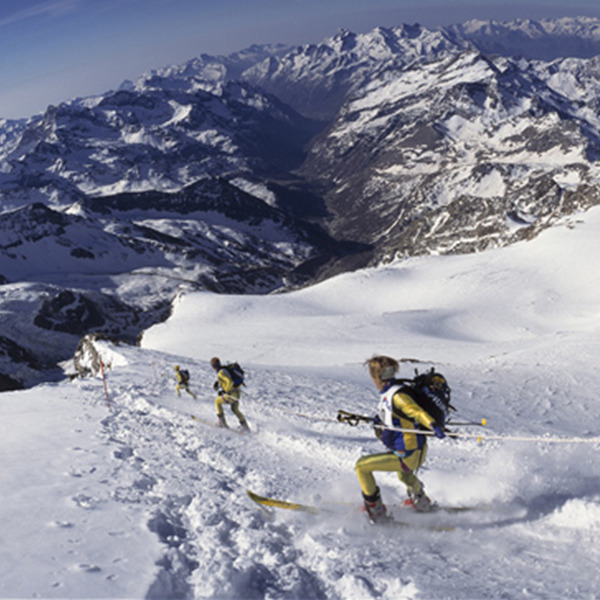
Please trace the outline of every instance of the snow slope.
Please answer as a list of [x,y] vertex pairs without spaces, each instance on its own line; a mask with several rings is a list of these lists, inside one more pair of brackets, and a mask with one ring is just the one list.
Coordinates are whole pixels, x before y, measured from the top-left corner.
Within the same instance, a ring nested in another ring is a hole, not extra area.
[[[106,392],[101,377],[45,385],[0,395],[1,496],[0,501],[0,597],[87,598],[597,598],[600,524],[600,473],[597,463],[600,408],[597,397],[596,364],[600,318],[600,208],[587,213],[547,231],[531,242],[468,256],[424,257],[342,276],[294,293],[261,297],[193,293],[179,299],[170,321],[146,331],[141,348],[96,343],[106,366]],[[381,451],[369,427],[350,428],[334,420],[338,408],[372,414],[378,399],[361,363],[375,352],[416,360],[403,366],[402,375],[433,364],[449,377],[460,419],[488,419],[487,431],[470,431],[506,439],[432,440],[428,461],[421,474],[430,495],[440,503],[483,508],[459,514],[412,515],[400,506],[405,493],[390,473],[377,478],[389,508],[411,525],[405,530],[371,526],[348,504],[327,518],[280,511],[268,516],[245,496],[246,488],[300,502],[361,502],[353,465],[362,454]],[[190,413],[213,420],[213,375],[207,361],[214,355],[245,364],[249,382],[241,405],[254,432],[246,436],[191,420]],[[175,396],[172,374],[175,363],[191,370],[191,387],[200,400]],[[454,528],[448,531],[431,531],[430,524]]]

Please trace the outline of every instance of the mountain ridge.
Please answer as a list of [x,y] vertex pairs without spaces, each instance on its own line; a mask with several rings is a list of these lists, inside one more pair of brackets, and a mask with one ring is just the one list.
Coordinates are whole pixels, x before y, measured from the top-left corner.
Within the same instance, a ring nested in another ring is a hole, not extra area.
[[[415,24],[358,33],[342,30],[320,43],[301,46],[257,45],[225,57],[202,55],[180,65],[156,69],[105,94],[66,102],[26,120],[0,122],[0,275],[7,311],[0,319],[0,333],[10,350],[0,351],[0,373],[19,371],[16,347],[48,366],[60,359],[86,331],[125,332],[129,339],[167,314],[173,298],[189,289],[207,289],[220,293],[266,293],[306,285],[332,275],[405,256],[473,252],[526,240],[571,214],[599,203],[597,159],[600,153],[600,20],[580,18],[548,21],[478,22],[431,30]],[[572,55],[540,60],[534,54],[547,51],[549,39],[555,52],[564,47]],[[26,366],[14,380],[29,384],[42,377]],[[10,323],[17,313],[26,323],[17,335]],[[509,54],[513,40],[523,55]]]

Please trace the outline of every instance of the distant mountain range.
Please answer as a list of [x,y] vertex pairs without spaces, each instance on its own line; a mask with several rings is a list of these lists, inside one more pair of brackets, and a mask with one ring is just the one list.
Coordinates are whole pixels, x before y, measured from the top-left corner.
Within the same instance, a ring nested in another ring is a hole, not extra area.
[[29,385],[48,377],[53,365],[71,355],[81,335],[94,330],[131,342],[147,326],[166,317],[175,295],[191,288],[227,293],[267,293],[313,282],[339,272],[424,253],[463,253],[506,245],[532,236],[568,216],[600,202],[598,160],[600,153],[600,21],[584,17],[543,21],[480,22],[430,30],[417,25],[375,29],[362,35],[343,30],[321,43],[291,48],[279,45],[252,47],[226,57],[199,56],[184,64],[153,71],[100,96],[69,101],[24,121],[0,121],[0,344],[0,390]]

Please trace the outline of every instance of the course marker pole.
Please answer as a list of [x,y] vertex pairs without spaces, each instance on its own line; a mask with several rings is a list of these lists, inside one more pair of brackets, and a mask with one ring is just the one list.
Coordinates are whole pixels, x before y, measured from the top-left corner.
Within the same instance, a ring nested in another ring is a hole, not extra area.
[[106,379],[103,361],[100,358],[100,365],[102,377],[104,388],[107,405],[110,410],[111,406],[108,392]]

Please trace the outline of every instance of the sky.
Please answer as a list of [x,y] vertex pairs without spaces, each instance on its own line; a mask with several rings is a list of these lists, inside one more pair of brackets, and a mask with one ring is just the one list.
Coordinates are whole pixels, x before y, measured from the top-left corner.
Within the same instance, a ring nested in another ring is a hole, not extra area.
[[240,50],[254,43],[273,43],[300,44],[317,42],[345,28],[360,34],[378,26],[390,27],[417,22],[428,27],[458,23],[474,18],[503,20],[585,15],[600,17],[600,9],[597,0],[576,0],[565,7],[564,0],[531,0],[521,3],[507,3],[494,0],[449,1],[436,0],[261,0],[1,0],[0,5],[0,118],[26,118],[45,110],[47,106],[74,98],[99,94],[118,87],[126,79],[135,79],[151,69],[182,63],[202,53],[226,54]]

